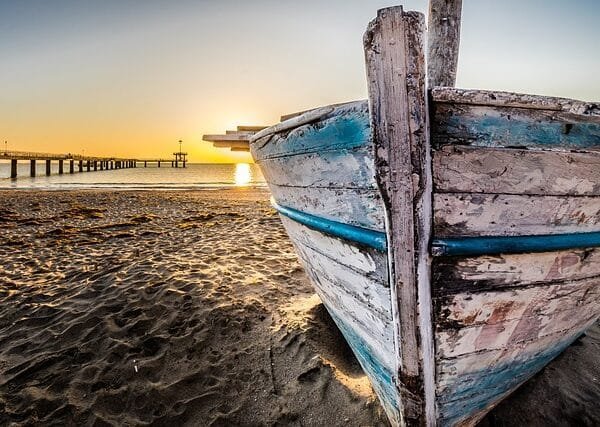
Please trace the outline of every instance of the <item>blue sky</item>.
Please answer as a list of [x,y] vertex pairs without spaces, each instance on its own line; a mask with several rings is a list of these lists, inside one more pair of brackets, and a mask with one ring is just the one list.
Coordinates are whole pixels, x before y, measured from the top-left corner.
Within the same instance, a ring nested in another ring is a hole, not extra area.
[[[349,0],[311,1],[190,1],[118,0],[78,1],[0,0],[0,139],[8,139],[15,149],[48,150],[95,152],[128,155],[160,155],[173,149],[169,144],[183,138],[196,161],[244,160],[244,155],[215,150],[200,142],[202,133],[215,133],[238,124],[273,124],[281,114],[325,104],[367,97],[361,36],[378,9],[395,4],[390,2]],[[600,52],[597,31],[600,15],[600,1],[584,0],[509,1],[464,0],[462,33],[457,85],[462,87],[516,91],[600,101]],[[404,1],[405,9],[426,11],[426,1]]]

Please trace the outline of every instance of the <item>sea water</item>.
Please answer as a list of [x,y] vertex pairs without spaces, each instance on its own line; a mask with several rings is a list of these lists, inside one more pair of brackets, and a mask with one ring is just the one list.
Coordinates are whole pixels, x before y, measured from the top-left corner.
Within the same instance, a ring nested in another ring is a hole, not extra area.
[[162,163],[159,169],[155,163],[145,166],[140,162],[136,168],[105,170],[100,172],[99,165],[97,171],[86,172],[85,164],[83,172],[78,172],[78,162],[75,162],[75,174],[69,174],[69,161],[64,161],[64,174],[58,175],[58,162],[52,162],[52,172],[50,176],[45,176],[46,168],[46,161],[38,161],[36,167],[36,177],[30,177],[30,161],[19,161],[16,179],[10,179],[10,162],[0,162],[0,189],[47,189],[52,190],[75,189],[172,189],[176,190],[187,189],[207,189],[240,186],[266,186],[265,181],[257,165],[246,163],[224,164],[187,164],[185,168],[172,168],[169,162]]

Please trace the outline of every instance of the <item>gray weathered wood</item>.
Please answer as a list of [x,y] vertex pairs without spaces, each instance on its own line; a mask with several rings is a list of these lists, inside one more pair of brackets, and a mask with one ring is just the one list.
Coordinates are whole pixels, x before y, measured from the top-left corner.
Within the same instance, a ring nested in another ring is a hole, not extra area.
[[480,105],[523,108],[558,111],[584,116],[588,116],[595,121],[600,117],[600,102],[588,102],[562,98],[497,91],[492,91],[441,87],[439,88],[432,88],[431,93],[432,100],[437,103],[446,103]]
[[459,51],[461,22],[462,0],[429,0],[428,28],[428,86],[431,88],[435,86],[447,86],[451,87],[455,85]]
[[[536,287],[479,294],[455,295],[451,303],[440,307],[436,314],[446,313],[445,318],[451,317],[452,321],[437,323],[436,346],[438,355],[442,358],[450,358],[476,352],[505,349],[549,335],[573,329],[598,317],[600,302],[597,278],[570,283],[561,283],[549,286],[541,285]],[[475,322],[479,320],[487,319],[484,323]],[[584,296],[586,301],[580,301]]]
[[[361,146],[366,147],[372,147],[369,119],[368,104],[365,100],[329,107],[333,108],[331,113],[306,123],[295,122],[297,126],[280,132],[276,132],[252,143],[251,148],[255,161],[259,162],[264,159],[311,153],[319,153],[323,151],[346,150]],[[303,118],[298,116],[298,120]]]
[[292,129],[317,120],[325,116],[334,110],[334,106],[325,106],[294,117],[262,130],[258,132],[250,138],[250,142],[252,143],[272,134]]
[[436,192],[464,192],[541,195],[576,195],[595,196],[600,195],[600,153],[594,152],[587,153],[539,151],[516,149],[486,148],[459,146],[445,146],[433,155],[434,185]]
[[372,250],[363,248],[345,240],[328,236],[282,216],[283,223],[290,236],[302,263],[323,303],[355,352],[359,362],[369,377],[374,388],[391,419],[398,422],[397,393],[392,377],[396,362],[396,353],[394,349],[394,332],[391,314],[391,297],[389,287],[385,286],[388,279],[381,274],[386,272],[387,257],[380,253],[375,254]]
[[458,328],[501,324],[510,321],[522,319],[523,324],[527,321],[532,323],[537,322],[536,327],[550,323],[548,318],[562,312],[584,309],[589,310],[593,314],[590,304],[600,304],[600,278],[595,277],[579,280],[558,282],[516,289],[502,289],[479,292],[468,292],[438,299],[439,308],[437,330],[454,330]]
[[488,106],[434,102],[431,135],[433,147],[438,148],[446,144],[468,145],[486,147],[505,147],[510,148],[523,147],[535,149],[567,150],[600,150],[600,117],[553,110],[499,106]]
[[266,180],[270,184],[311,187],[342,188],[369,188],[376,189],[373,155],[371,147],[358,147],[347,150],[341,150],[321,151],[317,153],[310,153],[260,160],[259,164]]
[[[436,369],[438,382],[436,392],[438,399],[439,420],[441,425],[472,425],[508,394],[529,378],[563,350],[596,320],[592,319],[587,321],[577,322],[568,329],[533,340],[522,342],[517,345],[498,349],[481,351],[446,359],[440,358]],[[473,413],[477,414],[474,418]]]
[[[291,240],[295,242],[297,241],[318,251],[323,255],[334,260],[348,268],[353,270],[367,277],[377,283],[382,287],[389,287],[387,260],[386,254],[375,249],[355,244],[336,237],[330,236],[318,231],[302,225],[282,215],[281,220]],[[389,300],[389,291],[387,291],[388,297]],[[367,292],[372,292],[372,290],[367,290]]]
[[435,422],[433,363],[433,342],[430,313],[431,301],[429,291],[429,260],[428,249],[431,215],[431,171],[425,86],[424,33],[424,18],[422,14],[403,11],[401,6],[380,10],[376,19],[371,22],[364,38],[371,122],[376,154],[377,178],[387,207],[388,241],[391,263],[392,311],[397,329],[398,375],[402,404],[401,410],[404,422]]
[[274,198],[278,204],[320,217],[334,221],[382,232],[385,232],[384,217],[384,207],[378,189],[348,189],[344,188],[338,189],[303,187],[292,187],[269,184],[269,188]]
[[513,288],[545,283],[552,283],[568,280],[577,280],[595,277],[600,277],[600,248],[545,252],[533,254],[504,254],[493,256],[488,256],[457,258],[435,258],[432,268],[434,280],[433,285],[433,292],[435,297],[455,294],[463,292],[479,292],[488,290]]
[[585,330],[592,321],[586,323],[575,325],[570,331],[570,333],[560,334],[552,334],[518,345],[498,350],[494,349],[468,354],[454,358],[440,359],[437,367],[439,395],[448,392],[447,388],[452,383],[463,380],[473,380],[472,372],[485,371],[485,370],[498,365],[502,366],[520,362],[524,359],[521,355],[533,356],[549,348],[559,345],[562,341],[566,340],[570,337],[576,336]]
[[536,196],[495,194],[437,193],[434,197],[434,233],[436,237],[480,236],[529,235],[570,233],[600,231],[600,197]]
[[[292,118],[297,117],[311,111],[315,110],[314,107],[313,109],[309,109],[286,114],[280,116],[280,121],[282,122],[288,120]],[[360,101],[351,101],[347,102],[339,103],[328,105],[332,107],[337,107],[355,103]]]

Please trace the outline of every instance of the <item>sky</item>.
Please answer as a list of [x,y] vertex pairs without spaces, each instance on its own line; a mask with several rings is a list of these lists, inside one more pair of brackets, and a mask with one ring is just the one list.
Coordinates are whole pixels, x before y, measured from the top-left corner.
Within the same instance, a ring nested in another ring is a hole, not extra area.
[[[219,1],[185,0],[0,0],[0,143],[8,140],[8,149],[139,157],[165,157],[177,150],[180,138],[192,162],[251,162],[249,154],[214,148],[201,140],[203,134],[221,133],[238,125],[270,125],[279,121],[279,115],[333,103],[367,98],[362,38],[365,28],[378,9],[399,3],[374,0],[273,0]],[[600,19],[600,0],[464,0],[457,87],[512,91],[600,101],[600,45],[597,30]],[[426,0],[405,0],[405,10],[427,11]]]

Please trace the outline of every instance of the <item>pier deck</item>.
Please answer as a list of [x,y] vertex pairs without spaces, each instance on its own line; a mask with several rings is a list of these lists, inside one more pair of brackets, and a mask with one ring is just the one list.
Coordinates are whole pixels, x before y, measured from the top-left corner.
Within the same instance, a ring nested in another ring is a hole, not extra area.
[[[68,160],[69,164],[68,173],[72,174],[75,173],[75,162],[77,162],[77,171],[81,172],[85,171],[112,170],[130,168],[136,168],[139,163],[143,163],[145,168],[150,163],[156,163],[158,167],[161,167],[161,163],[171,163],[171,167],[179,167],[178,159],[149,158],[144,159],[98,156],[90,156],[67,153],[51,153],[20,151],[4,151],[0,152],[0,160],[9,160],[11,164],[11,169],[10,178],[17,179],[17,167],[18,161],[30,161],[30,176],[35,178],[37,170],[37,161],[45,161],[45,173],[48,177],[51,173],[51,163],[57,160],[59,167],[58,174],[64,174],[64,162]],[[186,166],[185,159],[182,167]]]

